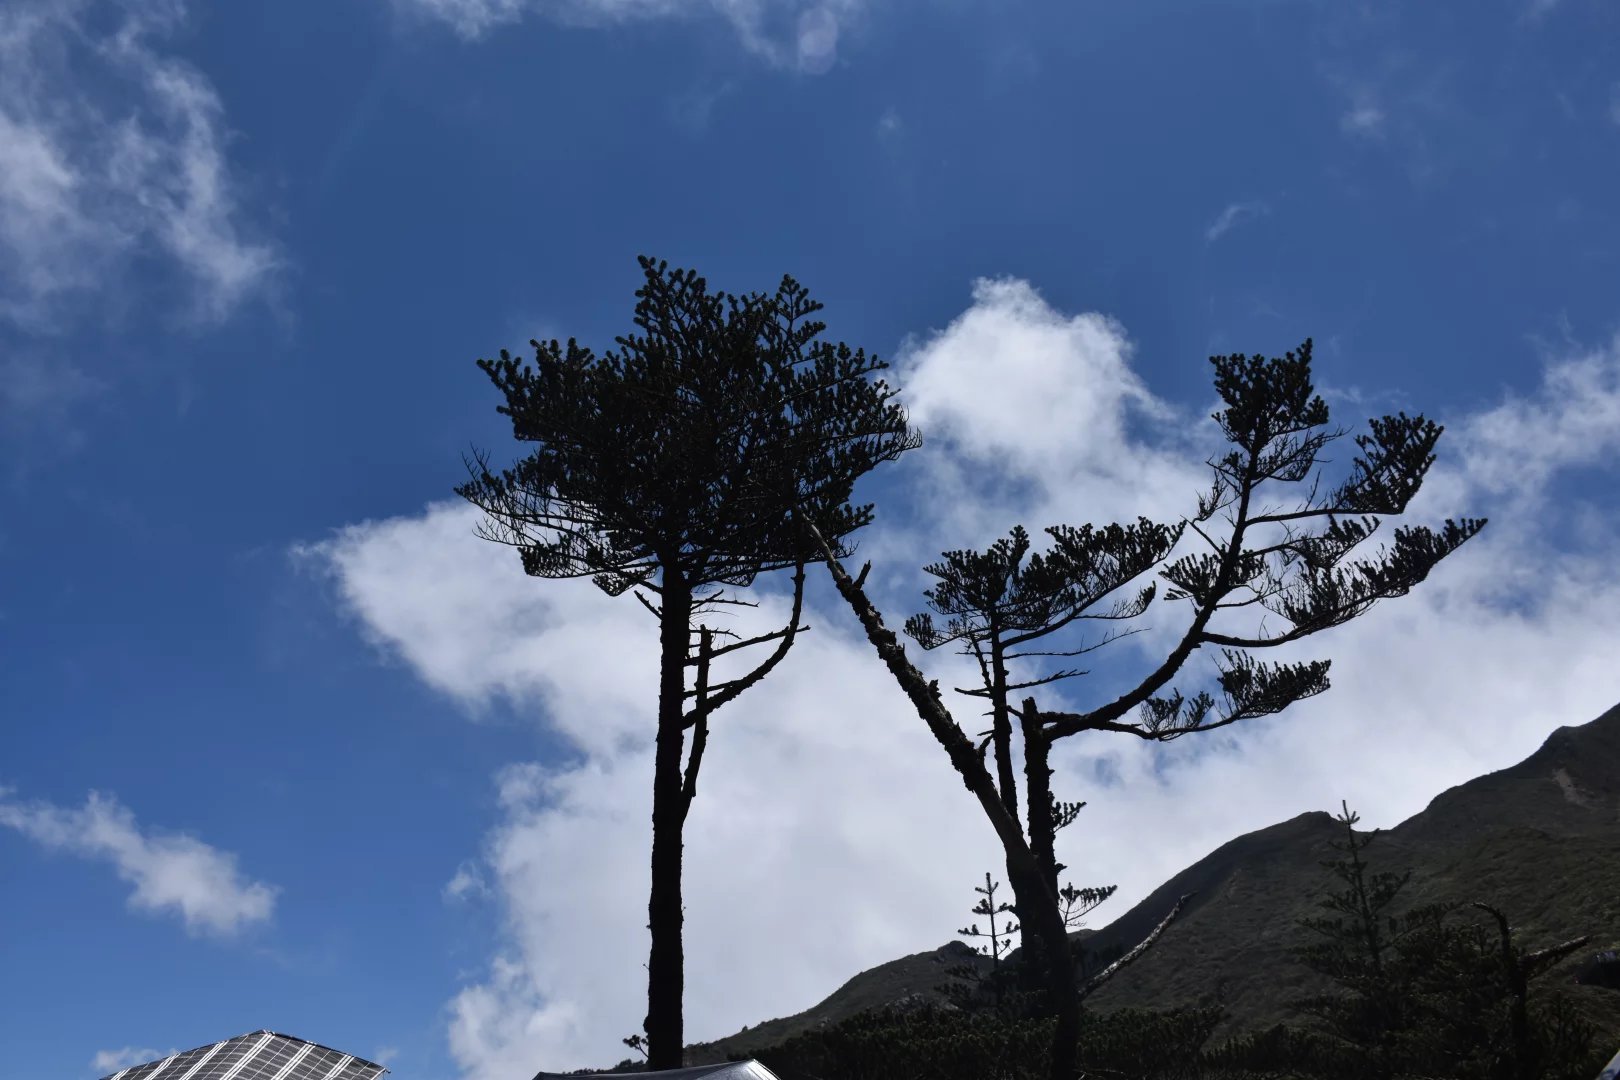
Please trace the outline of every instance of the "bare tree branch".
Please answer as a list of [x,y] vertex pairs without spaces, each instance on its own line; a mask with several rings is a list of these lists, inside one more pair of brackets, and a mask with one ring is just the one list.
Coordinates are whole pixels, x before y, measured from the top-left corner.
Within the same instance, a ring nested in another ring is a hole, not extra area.
[[1099,988],[1121,970],[1141,957],[1154,945],[1168,927],[1180,913],[1189,899],[1196,895],[1195,892],[1182,895],[1164,919],[1136,946],[1086,982],[1079,990],[1079,995],[1082,1000]]
[[696,792],[697,779],[708,735],[708,679],[712,654],[710,649],[711,639],[708,628],[704,627],[701,631],[697,677],[698,700],[693,721],[695,728],[692,744],[682,782],[682,794],[681,820],[685,820]]
[[[794,569],[794,598],[789,620],[773,653],[748,675],[718,685],[708,699],[700,699],[702,715],[707,716],[736,698],[747,689],[761,680],[785,657],[801,628],[799,621],[802,612],[805,578],[805,565],[801,562]],[[695,709],[684,718],[683,727],[691,728],[697,721],[698,713]],[[757,642],[729,645],[711,655],[728,652],[742,644],[752,644]],[[779,635],[772,634],[757,640],[768,640]]]

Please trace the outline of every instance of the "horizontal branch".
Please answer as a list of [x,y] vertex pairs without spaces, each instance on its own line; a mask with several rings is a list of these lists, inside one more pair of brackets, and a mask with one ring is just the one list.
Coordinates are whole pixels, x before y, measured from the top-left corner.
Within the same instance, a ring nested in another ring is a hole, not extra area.
[[1110,632],[1100,641],[1071,650],[1031,651],[1004,654],[1006,660],[1040,656],[1055,656],[1070,657],[1084,655],[1102,648],[1118,640],[1143,632],[1148,627],[1134,627],[1129,629]]
[[725,655],[733,651],[778,639],[791,633],[801,633],[808,632],[811,628],[807,625],[800,625],[792,629],[786,627],[782,629],[748,639],[734,642],[717,649],[712,649],[709,655],[713,658]]
[[[1072,670],[1058,672],[1051,675],[1028,681],[1007,684],[1003,689],[1008,692],[1046,684],[1066,678],[1087,675],[1090,670]],[[995,696],[992,688],[983,687],[971,688],[953,687],[954,691],[965,696],[991,698]],[[981,715],[993,715],[993,711]]]
[[1522,961],[1527,973],[1532,975],[1533,969],[1550,967],[1565,957],[1586,946],[1590,940],[1590,935],[1584,935],[1580,937],[1523,955]]
[[694,598],[693,603],[694,608],[713,605],[725,605],[754,608],[759,606],[758,602],[723,596],[723,590],[719,590],[707,597]]

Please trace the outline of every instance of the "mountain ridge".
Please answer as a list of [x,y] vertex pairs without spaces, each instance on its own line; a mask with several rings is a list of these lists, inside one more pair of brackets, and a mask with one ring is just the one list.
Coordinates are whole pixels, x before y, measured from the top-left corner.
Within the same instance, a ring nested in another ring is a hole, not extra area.
[[[1508,914],[1528,949],[1588,933],[1592,944],[1550,971],[1543,981],[1565,983],[1590,952],[1620,943],[1620,708],[1619,703],[1588,723],[1556,728],[1531,755],[1513,765],[1476,777],[1436,795],[1423,810],[1382,831],[1366,855],[1374,870],[1414,871],[1402,904],[1489,899]],[[1215,1037],[1263,1028],[1286,1018],[1289,1000],[1325,988],[1320,979],[1292,962],[1288,951],[1306,940],[1296,921],[1315,912],[1314,901],[1333,881],[1321,863],[1336,855],[1329,843],[1342,836],[1342,826],[1326,811],[1311,811],[1231,839],[1173,876],[1108,925],[1070,935],[1094,953],[1131,948],[1162,920],[1182,894],[1195,894],[1154,948],[1096,992],[1087,1003],[1097,1011],[1221,1002],[1229,1013]],[[990,963],[959,940],[860,972],[815,1006],[688,1049],[689,1064],[749,1055],[801,1032],[842,1021],[869,1007],[944,1002],[936,988],[952,963]],[[1620,1031],[1620,995],[1573,986],[1576,1007],[1607,1030]]]

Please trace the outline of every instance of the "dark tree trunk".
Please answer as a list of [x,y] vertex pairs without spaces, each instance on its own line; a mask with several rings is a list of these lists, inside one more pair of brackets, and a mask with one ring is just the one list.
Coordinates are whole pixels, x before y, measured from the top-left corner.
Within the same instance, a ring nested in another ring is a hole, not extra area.
[[1036,876],[1029,889],[1032,911],[1037,914],[1037,936],[1025,939],[1036,946],[1036,953],[1028,955],[1030,964],[1041,963],[1047,978],[1048,1007],[1056,1018],[1051,1073],[1052,1080],[1074,1080],[1078,1067],[1077,1048],[1080,1026],[1080,1005],[1075,969],[1059,905],[1055,843],[1056,830],[1051,811],[1052,802],[1049,759],[1050,743],[1041,730],[1040,716],[1033,699],[1026,699],[1022,708],[1021,727],[1025,745],[1025,785],[1029,840]]
[[[1036,925],[1036,912],[1039,905],[1057,906],[1058,900],[1055,854],[1055,830],[1050,811],[1051,798],[1049,756],[1050,743],[1040,734],[1039,715],[1034,709],[1032,700],[1026,700],[1020,725],[1025,747],[1027,834],[1038,877],[1028,881],[1020,880],[1009,863],[1008,871],[1016,909],[1022,922],[1032,928]],[[1048,976],[1049,956],[1046,944],[1038,933],[1024,935],[1021,984],[1026,991],[1047,990],[1049,1008],[1056,1009],[1056,1002],[1051,1000],[1052,984]],[[1067,950],[1067,931],[1065,927],[1065,954]]]
[[1011,977],[1022,994],[1029,995],[1043,993],[1048,984],[1046,969],[1045,951],[1035,930],[1039,888],[1037,881],[1022,873],[1016,860],[1009,856],[1006,861],[1007,878],[1013,894],[1012,906],[1019,923],[1021,933],[1018,964]]
[[[1016,821],[1018,817],[1018,795],[1011,748],[1011,711],[1008,706],[1007,672],[1005,665],[1005,651],[1000,639],[1000,628],[993,613],[990,618],[990,686],[993,721],[992,735],[999,793],[1009,815]],[[1032,930],[1022,935],[1020,963],[1016,976],[1017,986],[1026,994],[1038,993],[1047,984],[1045,956],[1040,937]],[[1007,878],[1013,893],[1013,911],[1022,926],[1034,927],[1034,904],[1039,904],[1039,883],[1021,872],[1016,861],[1009,857],[1006,864]]]
[[1074,966],[1070,958],[1066,930],[1056,900],[1041,896],[1033,906],[1035,917],[1033,928],[1047,959],[1049,1006],[1055,1013],[1050,1075],[1051,1080],[1076,1080],[1078,1072],[1078,1042],[1080,1031],[1081,1008]]
[[1001,796],[1009,814],[1016,820],[1018,813],[1018,799],[1015,775],[1011,758],[1011,724],[1007,698],[1007,673],[1005,668],[1004,651],[999,638],[999,629],[993,617],[990,624],[992,685],[991,694],[993,718],[992,738]]
[[651,883],[649,906],[650,948],[647,1015],[644,1022],[649,1070],[681,1068],[683,1062],[684,1035],[683,1024],[684,957],[682,939],[683,918],[681,884],[685,803],[682,769],[684,737],[682,722],[692,600],[690,587],[666,561],[662,587],[660,679],[652,818]]
[[[994,779],[986,769],[981,755],[941,703],[938,681],[928,681],[907,659],[893,632],[884,627],[880,616],[855,580],[850,579],[812,524],[810,530],[820,545],[839,592],[851,606],[877,651],[949,757],[968,790],[972,792],[992,824],[1008,858],[1011,879],[1039,880],[1040,874],[1017,819],[1007,813]],[[1032,903],[1030,931],[1061,959],[1050,967],[1051,984],[1060,1002],[1051,1056],[1050,1080],[1077,1080],[1080,1004],[1073,966],[1068,961],[1066,932],[1054,894],[1047,903]],[[868,567],[862,570],[860,581],[864,581]]]
[[1056,824],[1052,812],[1053,801],[1050,779],[1053,771],[1049,765],[1050,742],[1041,731],[1039,715],[1031,698],[1025,702],[1022,720],[1022,732],[1025,744],[1026,795],[1028,802],[1028,832],[1031,850],[1039,872],[1042,886],[1055,905],[1059,894],[1058,871],[1055,853]]

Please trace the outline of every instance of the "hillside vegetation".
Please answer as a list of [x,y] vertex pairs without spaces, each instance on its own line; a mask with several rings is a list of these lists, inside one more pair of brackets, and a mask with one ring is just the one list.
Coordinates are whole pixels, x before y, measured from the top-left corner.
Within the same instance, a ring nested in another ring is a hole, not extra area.
[[[1556,994],[1596,1030],[1598,1046],[1620,1045],[1620,993],[1574,982],[1576,971],[1598,951],[1620,946],[1620,712],[1619,705],[1587,725],[1559,728],[1524,762],[1445,791],[1422,812],[1377,836],[1365,855],[1372,872],[1412,873],[1397,909],[1486,901],[1511,916],[1517,946],[1528,951],[1583,935],[1591,939],[1536,980],[1537,995]],[[1109,925],[1072,935],[1075,948],[1106,957],[1137,944],[1182,894],[1194,894],[1182,914],[1151,950],[1088,999],[1088,1030],[1094,1043],[1111,1040],[1110,1013],[1173,1044],[1172,1027],[1188,1040],[1203,1032],[1211,1046],[1298,1019],[1295,1002],[1331,989],[1331,982],[1294,959],[1313,936],[1301,926],[1336,882],[1324,865],[1344,827],[1327,812],[1312,812],[1232,840],[1175,876]],[[726,1038],[688,1047],[688,1064],[803,1056],[816,1039],[851,1045],[903,1028],[914,1038],[956,1039],[950,1053],[962,1054],[961,1038],[989,1039],[994,1023],[959,1012],[943,991],[953,969],[967,966],[983,974],[990,961],[957,940],[936,950],[903,957],[856,975],[826,999],[801,1013],[760,1023]],[[1027,1026],[994,1036],[1039,1047],[1040,1036]]]

